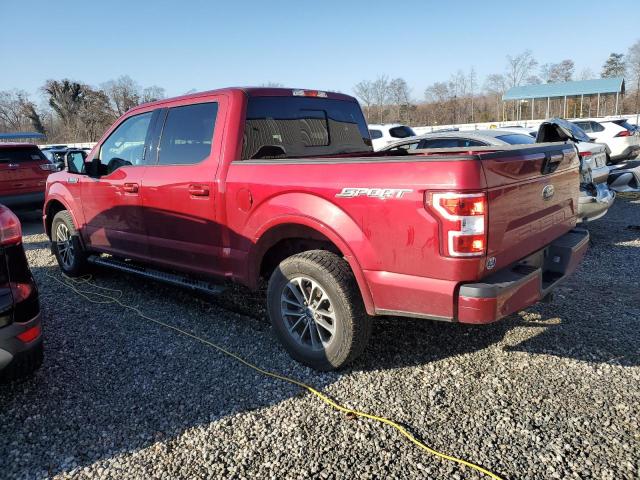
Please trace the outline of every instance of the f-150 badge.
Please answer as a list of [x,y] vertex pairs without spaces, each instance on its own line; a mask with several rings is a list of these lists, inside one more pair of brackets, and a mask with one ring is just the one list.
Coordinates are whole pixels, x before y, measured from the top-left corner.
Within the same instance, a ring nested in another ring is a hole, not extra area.
[[403,197],[405,193],[409,193],[413,191],[412,189],[381,188],[370,188],[344,187],[341,192],[335,195],[335,197],[342,198],[353,198],[362,196],[366,196],[372,198],[386,199],[393,198],[399,198]]

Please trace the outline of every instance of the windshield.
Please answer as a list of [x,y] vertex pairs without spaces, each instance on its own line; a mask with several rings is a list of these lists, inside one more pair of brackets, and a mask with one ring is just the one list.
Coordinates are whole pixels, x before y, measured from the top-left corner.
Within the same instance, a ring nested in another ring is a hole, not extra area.
[[330,99],[314,97],[296,97],[276,96],[274,97],[249,97],[244,132],[242,159],[288,158],[296,157],[332,155],[344,153],[372,152],[369,130],[358,103],[354,101]]
[[531,144],[536,143],[535,139],[529,135],[523,134],[507,134],[494,137],[505,142],[509,144],[515,145],[524,144]]

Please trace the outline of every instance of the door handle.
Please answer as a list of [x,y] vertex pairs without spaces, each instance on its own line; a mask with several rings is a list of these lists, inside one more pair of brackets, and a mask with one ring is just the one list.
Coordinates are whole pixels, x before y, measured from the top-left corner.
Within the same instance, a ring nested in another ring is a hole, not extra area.
[[139,185],[136,183],[124,183],[123,187],[123,191],[127,193],[138,193],[139,189]]
[[190,185],[189,186],[189,192],[191,196],[206,197],[210,196],[209,195],[209,187],[206,185],[196,184],[192,184]]
[[9,169],[17,169],[19,166],[19,164],[11,163],[10,163],[7,165]]

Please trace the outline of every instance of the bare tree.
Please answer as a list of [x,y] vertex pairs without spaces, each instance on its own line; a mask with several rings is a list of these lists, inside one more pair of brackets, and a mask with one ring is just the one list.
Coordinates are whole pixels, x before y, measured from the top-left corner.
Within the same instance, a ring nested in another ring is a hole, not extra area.
[[504,75],[500,74],[491,74],[486,78],[484,88],[486,92],[495,97],[496,101],[496,119],[502,119],[501,105],[501,101],[502,97],[507,89],[507,81]]
[[86,86],[82,104],[79,110],[76,125],[76,138],[81,138],[87,141],[95,141],[99,139],[102,134],[117,117],[110,107],[110,100],[104,91],[92,89]]
[[629,49],[627,55],[627,66],[632,78],[636,82],[635,100],[636,124],[639,124],[640,110],[640,40],[637,40]]
[[531,50],[527,50],[514,57],[510,55],[506,56],[507,62],[507,68],[505,76],[507,85],[509,87],[520,86],[526,78],[529,77],[533,69],[537,66],[537,62],[534,58]]
[[566,82],[572,80],[575,69],[575,65],[573,61],[569,59],[565,59],[558,63],[548,63],[541,66],[540,70],[542,78],[546,83]]
[[48,95],[48,103],[61,120],[64,126],[68,127],[72,125],[80,108],[81,108],[85,91],[84,85],[67,79],[59,80],[48,80],[45,84],[43,88],[44,93]]
[[363,80],[354,86],[353,90],[356,96],[365,106],[365,113],[368,119],[371,115],[370,109],[374,103],[374,96],[373,83],[368,80]]
[[384,107],[387,103],[389,99],[389,81],[387,75],[380,75],[372,84],[373,95],[374,101],[378,108],[379,123],[383,123],[384,119]]
[[408,106],[410,102],[410,89],[406,81],[402,78],[395,78],[389,82],[388,88],[389,92],[389,99],[397,108],[396,120],[402,123],[401,112],[402,108]]
[[23,122],[23,102],[22,98],[26,95],[25,92],[17,90],[12,90],[10,91],[0,91],[0,124],[5,129],[13,131],[18,131],[22,128]]
[[44,134],[46,133],[44,125],[41,116],[37,110],[34,103],[25,99],[22,106],[24,116],[28,119],[31,125],[36,132]]
[[476,82],[476,75],[475,68],[471,66],[470,72],[469,70],[468,80],[470,95],[471,120],[471,122],[474,122],[474,102]]
[[601,77],[604,78],[619,77],[624,76],[626,68],[623,54],[611,53],[610,55],[603,65],[601,73]]
[[147,87],[142,90],[141,103],[146,103],[155,101],[163,99],[166,97],[165,89],[159,86],[153,85],[154,86]]
[[582,69],[578,77],[580,81],[581,80],[587,80],[594,79],[595,75],[593,71],[589,68],[586,68]]
[[110,101],[112,107],[118,116],[122,115],[130,109],[138,105],[141,101],[142,96],[140,85],[127,75],[124,75],[115,80],[111,80],[102,84],[101,88],[107,96]]

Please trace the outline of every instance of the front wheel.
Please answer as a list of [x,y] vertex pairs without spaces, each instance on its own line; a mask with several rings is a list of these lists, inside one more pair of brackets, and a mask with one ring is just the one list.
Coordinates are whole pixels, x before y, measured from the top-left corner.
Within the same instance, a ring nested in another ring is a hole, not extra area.
[[79,236],[69,212],[65,210],[61,210],[55,215],[52,222],[51,231],[52,250],[62,271],[69,276],[77,276],[81,275],[87,271],[89,266],[87,256],[82,247]]
[[318,370],[330,370],[339,368],[349,363],[362,353],[370,336],[371,322],[364,309],[363,303],[353,275],[347,262],[342,258],[328,251],[313,250],[294,255],[282,261],[270,278],[267,295],[269,315],[276,334],[291,356],[302,363]]

